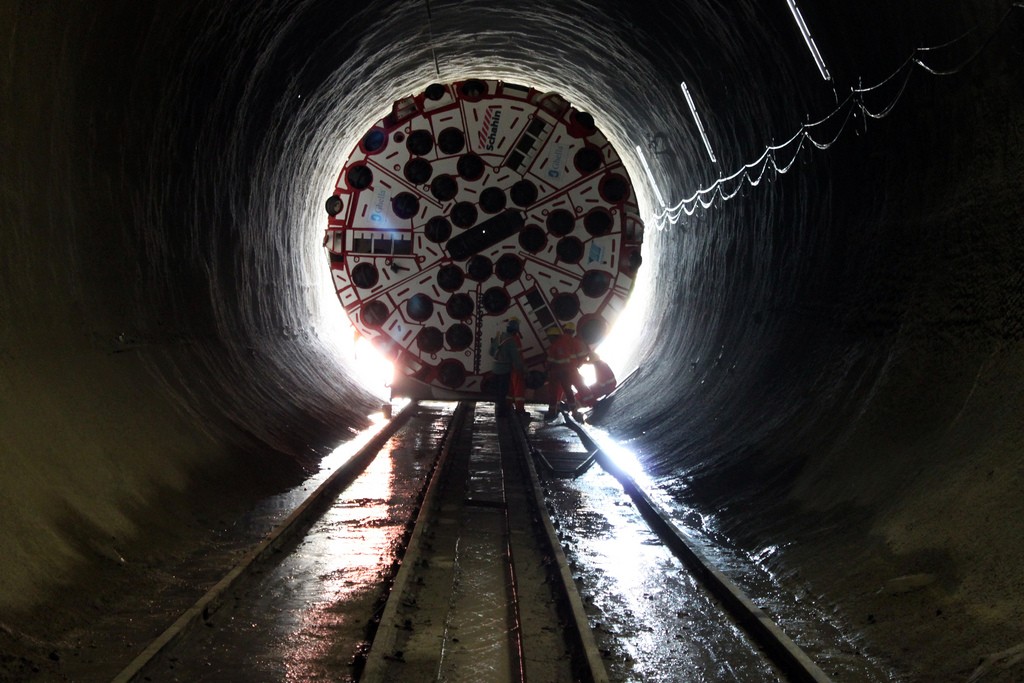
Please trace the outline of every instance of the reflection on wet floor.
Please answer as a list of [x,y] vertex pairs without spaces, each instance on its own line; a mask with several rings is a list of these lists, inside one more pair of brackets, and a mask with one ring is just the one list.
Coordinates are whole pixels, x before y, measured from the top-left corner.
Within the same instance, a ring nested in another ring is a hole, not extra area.
[[462,521],[454,557],[455,579],[452,587],[449,610],[446,616],[443,652],[437,676],[438,680],[459,681],[487,680],[496,681],[507,680],[515,659],[510,649],[511,641],[508,634],[513,628],[510,615],[507,576],[502,556],[506,550],[508,534],[505,518],[505,484],[498,441],[493,429],[494,415],[476,411]]
[[338,607],[380,584],[383,570],[382,559],[393,551],[402,529],[389,521],[394,479],[394,461],[391,456],[395,443],[392,441],[304,539],[301,557],[304,563],[296,562],[287,575],[288,599],[282,603],[273,603],[279,614],[272,622],[287,654],[283,659],[287,680],[306,681],[330,676],[325,663],[343,665],[353,656],[349,644],[334,637],[335,633],[345,629],[358,631],[365,627],[364,623],[346,624],[354,615]]
[[633,505],[623,495],[621,485],[611,476],[596,466],[575,480],[561,479],[548,482],[554,517],[601,648],[607,652],[606,664],[611,680],[716,682],[726,680],[761,681],[780,680],[776,672],[725,616],[704,590],[700,589],[679,562],[649,529]]
[[[221,607],[162,658],[160,680],[285,681],[355,681],[360,654],[367,649],[368,624],[392,578],[401,544],[455,404],[430,403],[388,442],[380,454],[294,548],[283,547],[279,563],[269,562],[227,595]],[[575,477],[549,478],[545,484],[551,512],[612,681],[773,681],[781,677],[647,525],[615,479],[598,465]],[[655,493],[701,552],[727,573],[817,661],[826,660],[842,681],[889,680],[849,654],[853,649],[811,604],[801,603],[758,566],[758,558],[732,547],[714,528],[714,517],[704,518]],[[438,673],[448,680],[474,680],[474,671],[488,678],[508,656],[491,649],[498,640],[469,637],[475,633],[506,632],[506,610],[480,599],[487,591],[475,582],[490,576],[499,552],[486,543],[495,534],[484,534],[476,548],[473,533],[466,533],[457,549],[460,576],[453,589],[475,597],[467,609],[449,609],[444,628],[454,631]],[[486,532],[482,522],[505,494],[493,436],[485,438],[478,423],[464,491],[476,531]],[[528,427],[535,442],[550,450],[580,450],[576,435],[560,421],[549,424],[534,422]],[[265,517],[280,517],[329,474],[326,470],[281,500],[269,501]],[[590,428],[605,448],[652,491],[657,488],[638,471],[639,465],[628,449],[613,446],[606,435]],[[330,470],[352,455],[339,451]],[[504,590],[503,576],[495,582],[495,596]],[[267,523],[257,513],[246,524]],[[483,410],[477,419],[494,419]],[[697,529],[686,520],[702,520]]]
[[[557,523],[602,647],[610,650],[609,673],[613,680],[672,681],[756,681],[783,680],[778,672],[764,660],[745,635],[726,618],[714,599],[698,586],[692,576],[650,530],[612,476],[597,466],[575,479],[553,479],[548,482]],[[827,614],[780,585],[778,580],[757,563],[759,558],[741,551],[714,530],[714,517],[707,518],[668,497],[644,474],[636,456],[603,431],[591,426],[587,431],[617,463],[648,491],[690,539],[689,543],[740,586],[760,608],[773,617],[809,655],[839,681],[890,681],[884,668],[855,654],[857,649]],[[572,433],[560,424],[533,429],[551,440],[553,432],[562,431],[565,439]]]
[[573,660],[563,633],[571,629],[560,612],[550,570],[550,549],[538,545],[532,498],[534,487],[526,481],[513,421],[495,420],[490,404],[477,404],[473,407],[461,406],[456,415],[457,432],[444,448],[448,455],[439,466],[439,479],[432,482],[379,626],[364,672],[365,681],[427,680],[501,683],[507,681],[574,681]]
[[[427,410],[389,440],[383,451],[339,497],[336,503],[293,548],[284,547],[280,563],[268,563],[257,575],[232,591],[203,628],[195,630],[162,658],[169,674],[161,680],[189,681],[202,680],[233,681],[279,680],[294,681],[342,681],[354,679],[353,658],[365,646],[368,620],[391,574],[404,531],[444,433],[444,418],[454,406],[430,403]],[[318,481],[313,480],[303,487],[312,491]],[[341,453],[335,466],[348,459]]]

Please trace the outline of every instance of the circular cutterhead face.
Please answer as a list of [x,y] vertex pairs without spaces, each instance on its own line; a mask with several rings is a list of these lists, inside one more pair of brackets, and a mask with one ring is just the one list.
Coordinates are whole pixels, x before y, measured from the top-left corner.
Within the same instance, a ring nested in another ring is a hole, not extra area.
[[543,370],[550,328],[573,323],[579,336],[592,346],[600,342],[624,305],[639,266],[643,229],[631,183],[618,155],[589,114],[575,110],[561,96],[494,80],[467,80],[448,85],[432,84],[420,95],[397,101],[391,113],[366,132],[346,162],[325,208],[330,216],[324,241],[337,294],[355,327],[395,362],[395,393],[420,398],[486,395],[492,367],[488,341],[518,318],[523,357],[530,370]]

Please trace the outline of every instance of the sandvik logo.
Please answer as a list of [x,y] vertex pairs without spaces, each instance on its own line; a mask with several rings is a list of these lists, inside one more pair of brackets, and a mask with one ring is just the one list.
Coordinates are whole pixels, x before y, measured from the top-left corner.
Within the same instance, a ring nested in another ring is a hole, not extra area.
[[483,119],[483,124],[479,134],[479,144],[480,148],[490,151],[494,150],[498,130],[501,117],[501,110],[499,106],[489,106],[485,111]]

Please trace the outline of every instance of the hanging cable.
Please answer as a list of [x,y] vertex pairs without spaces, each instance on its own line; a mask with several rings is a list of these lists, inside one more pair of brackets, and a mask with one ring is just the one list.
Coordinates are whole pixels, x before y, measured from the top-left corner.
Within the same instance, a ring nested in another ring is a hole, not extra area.
[[[851,88],[850,92],[829,114],[815,122],[802,124],[799,130],[785,142],[766,146],[764,152],[755,160],[745,165],[730,175],[721,177],[709,186],[698,190],[691,196],[670,207],[664,206],[655,212],[655,228],[660,229],[677,223],[683,214],[690,217],[700,207],[706,210],[713,206],[717,198],[725,202],[733,198],[747,185],[757,187],[770,167],[777,174],[786,174],[796,161],[807,140],[818,150],[826,150],[836,143],[859,110],[864,116],[864,120],[885,118],[891,113],[905,92],[915,68],[919,68],[932,76],[951,76],[959,73],[978,58],[992,42],[1014,9],[1024,9],[1024,2],[1017,1],[1012,3],[986,38],[971,54],[953,68],[941,69],[927,64],[922,56],[927,53],[933,53],[958,45],[978,30],[977,25],[954,39],[940,45],[918,48],[891,74],[873,86]],[[869,108],[864,96],[876,93],[898,79],[899,84],[895,94],[887,103],[877,109]],[[838,128],[828,141],[817,140],[812,134],[817,128],[833,123],[841,117]],[[786,157],[791,146],[792,150],[788,161],[780,166],[778,157]],[[737,181],[735,187],[728,184]]]

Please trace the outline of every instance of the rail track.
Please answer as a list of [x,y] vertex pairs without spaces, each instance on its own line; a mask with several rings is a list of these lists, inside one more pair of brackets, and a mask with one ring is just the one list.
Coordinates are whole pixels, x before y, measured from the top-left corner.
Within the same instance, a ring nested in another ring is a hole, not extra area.
[[[538,426],[526,431],[514,420],[496,420],[489,404],[413,404],[401,410],[377,436],[327,479],[241,562],[144,650],[113,680],[120,682],[140,680],[605,681],[632,677],[615,664],[614,638],[604,617],[595,617],[594,595],[582,591],[576,557],[567,554],[544,497],[551,478],[579,476],[594,461],[615,476],[646,523],[732,616],[717,642],[746,632],[758,645],[745,647],[767,656],[773,663],[757,665],[757,680],[828,681],[828,677],[721,572],[711,566],[641,488],[600,449],[584,428],[571,420],[541,429],[558,430],[563,445],[569,427],[580,437],[576,446],[537,448]],[[657,680],[716,680],[714,676],[674,671]],[[356,554],[364,560],[358,570],[342,568]],[[680,647],[673,637],[663,635],[662,648]],[[366,536],[368,528],[380,532],[375,546]]]
[[561,549],[544,512],[536,475],[524,453],[521,430],[513,421],[495,420],[490,412],[480,413],[467,403],[456,410],[454,436],[446,441],[437,474],[430,484],[410,542],[376,632],[361,679],[367,681],[420,680],[581,680],[606,681],[607,677]]
[[827,683],[830,679],[820,667],[760,608],[722,571],[718,568],[692,543],[667,514],[624,468],[605,452],[583,426],[573,420],[567,415],[563,415],[565,424],[577,434],[592,460],[597,463],[618,481],[640,514],[660,540],[690,571],[700,584],[710,592],[738,625],[762,650],[787,680],[803,683]]

